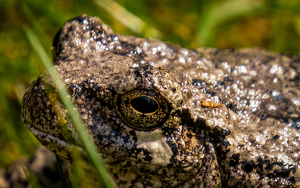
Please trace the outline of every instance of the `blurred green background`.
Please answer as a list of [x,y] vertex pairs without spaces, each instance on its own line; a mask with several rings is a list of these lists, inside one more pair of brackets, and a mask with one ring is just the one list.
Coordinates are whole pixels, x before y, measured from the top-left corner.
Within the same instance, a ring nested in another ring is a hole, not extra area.
[[300,48],[300,0],[216,0],[206,1],[192,0],[188,1],[176,0],[147,0],[143,1],[129,0],[120,0],[116,1],[106,0],[91,0],[87,1],[73,0],[0,0],[0,121],[0,168],[23,156],[32,155],[38,143],[29,133],[22,124],[20,116],[20,103],[25,90],[28,86],[44,69],[36,52],[32,49],[23,28],[32,28],[44,47],[50,55],[51,40],[66,20],[84,13],[90,15],[100,17],[106,24],[110,25],[115,32],[123,34],[154,38],[190,48],[204,47],[225,48],[244,48],[257,47],[280,53],[298,53]]

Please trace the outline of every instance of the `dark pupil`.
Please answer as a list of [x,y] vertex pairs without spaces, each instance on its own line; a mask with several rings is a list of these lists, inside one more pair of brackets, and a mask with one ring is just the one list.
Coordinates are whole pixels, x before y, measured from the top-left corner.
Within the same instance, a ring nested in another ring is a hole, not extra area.
[[142,97],[137,97],[131,100],[131,106],[136,110],[142,113],[150,113],[154,112],[158,109],[158,105],[156,101],[155,101],[149,97],[145,96],[140,96]]

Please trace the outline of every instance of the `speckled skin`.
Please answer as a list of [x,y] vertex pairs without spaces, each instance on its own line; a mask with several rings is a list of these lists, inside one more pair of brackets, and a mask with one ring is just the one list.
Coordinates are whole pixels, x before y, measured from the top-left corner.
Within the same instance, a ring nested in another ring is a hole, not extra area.
[[[116,34],[98,18],[83,15],[66,22],[54,40],[53,51],[55,67],[65,83],[70,95],[95,142],[108,165],[119,187],[300,187],[300,72],[299,56],[290,57],[255,49],[227,50],[207,49],[190,50],[151,39],[143,39]],[[22,103],[22,118],[26,126],[40,141],[46,148],[55,151],[63,157],[70,159],[69,149],[71,145],[82,145],[60,101],[53,83],[45,70],[39,77],[26,91]],[[169,106],[167,118],[160,120],[152,129],[141,130],[129,125],[120,117],[118,97],[125,95],[132,90],[152,91],[166,100]],[[216,107],[209,107],[201,104],[201,100],[214,102]]]

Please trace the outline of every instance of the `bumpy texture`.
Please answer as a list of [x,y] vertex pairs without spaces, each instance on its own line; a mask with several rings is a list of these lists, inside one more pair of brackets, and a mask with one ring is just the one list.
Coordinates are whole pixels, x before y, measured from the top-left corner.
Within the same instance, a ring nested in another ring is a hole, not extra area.
[[[53,44],[53,52],[55,67],[65,83],[70,95],[95,142],[108,165],[119,187],[300,187],[300,71],[299,56],[286,56],[255,49],[228,50],[206,49],[190,50],[151,39],[143,39],[116,34],[98,18],[83,15],[66,22],[56,37]],[[73,144],[80,146],[81,144],[66,111],[60,101],[56,89],[46,70],[26,91],[22,104],[22,118],[26,126],[40,141],[44,146],[66,158],[71,160],[68,148]]]

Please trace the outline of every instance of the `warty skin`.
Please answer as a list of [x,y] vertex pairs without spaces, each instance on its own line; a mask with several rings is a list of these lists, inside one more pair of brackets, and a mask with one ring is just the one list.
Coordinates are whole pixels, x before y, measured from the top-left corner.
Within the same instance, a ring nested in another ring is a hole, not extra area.
[[[300,187],[300,144],[300,126],[300,73],[299,56],[287,56],[256,49],[222,50],[208,48],[204,49],[190,50],[151,39],[144,39],[116,34],[98,18],[83,15],[66,22],[54,40],[53,47],[53,58],[56,69],[65,83],[71,97],[117,183],[121,187]],[[72,125],[67,113],[59,99],[55,85],[46,70],[27,89],[22,102],[22,119],[25,125],[45,147],[65,158],[71,160],[69,149],[72,145],[82,146],[80,140]],[[132,102],[137,101],[149,107],[148,111]],[[67,130],[61,128],[67,126]]]

